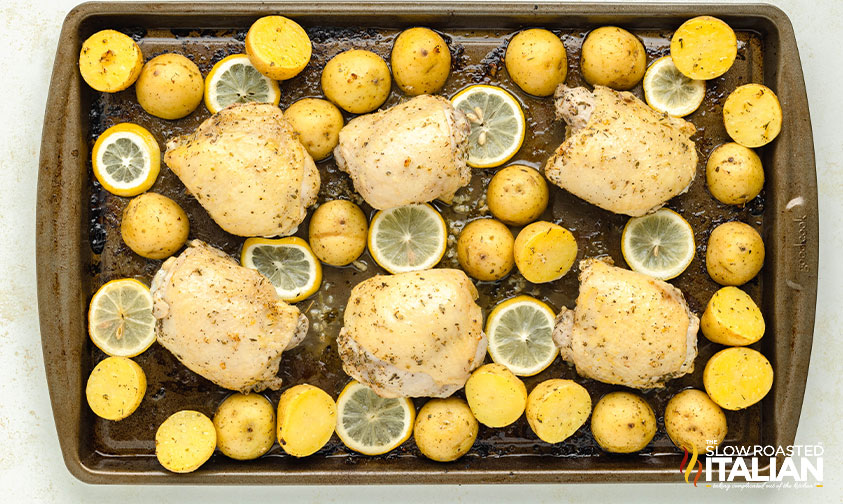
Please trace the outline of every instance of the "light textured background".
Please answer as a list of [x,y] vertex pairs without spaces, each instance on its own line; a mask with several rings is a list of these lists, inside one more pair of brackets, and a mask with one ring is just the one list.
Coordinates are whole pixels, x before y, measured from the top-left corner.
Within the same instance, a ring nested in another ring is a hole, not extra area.
[[843,173],[840,166],[843,150],[839,125],[832,122],[843,117],[839,86],[843,79],[843,63],[840,48],[843,43],[843,0],[774,0],[791,17],[799,44],[813,121],[819,188],[821,249],[818,304],[814,348],[797,443],[822,443],[825,448],[825,487],[802,490],[719,490],[676,485],[594,485],[399,487],[145,487],[135,486],[101,487],[85,485],[72,478],[62,463],[48,396],[41,353],[36,301],[35,264],[35,208],[37,167],[43,115],[50,75],[61,23],[77,0],[3,0],[0,10],[0,45],[4,54],[0,94],[0,279],[0,502],[202,502],[206,503],[268,500],[294,502],[420,502],[434,500],[449,502],[616,502],[655,502],[691,499],[695,501],[784,502],[799,498],[813,502],[843,502],[841,467],[843,444],[837,428],[843,415],[843,391],[839,361],[843,356],[841,301],[843,297],[843,263],[837,261],[843,246]]

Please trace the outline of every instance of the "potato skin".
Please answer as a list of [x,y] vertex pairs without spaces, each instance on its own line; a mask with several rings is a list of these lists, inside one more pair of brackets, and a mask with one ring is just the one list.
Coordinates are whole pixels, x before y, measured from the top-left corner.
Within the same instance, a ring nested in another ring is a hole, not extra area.
[[653,439],[657,428],[655,415],[652,409],[645,399],[638,395],[626,392],[613,392],[606,395],[598,401],[592,413],[591,430],[594,437],[603,450],[615,453],[630,453],[642,450]]
[[642,80],[646,70],[646,52],[640,40],[629,32],[621,28],[613,26],[604,26],[596,29],[589,33],[582,46],[581,61],[581,68],[583,76],[590,85],[603,85],[618,90],[629,90]]
[[151,259],[163,259],[172,255],[182,247],[187,239],[189,231],[189,223],[187,215],[176,202],[160,194],[147,192],[132,199],[123,211],[121,226],[121,235],[124,242],[138,255]]
[[311,248],[319,260],[326,264],[334,266],[343,266],[349,264],[358,258],[366,248],[368,231],[368,225],[366,217],[362,210],[354,203],[346,200],[332,200],[319,206],[311,218],[309,229],[309,240]]
[[477,437],[479,426],[467,403],[461,399],[452,397],[445,399],[432,399],[423,405],[417,416],[414,427],[414,439],[421,453],[432,460],[440,462],[448,462],[458,459],[469,451]]
[[586,389],[572,380],[558,379],[551,379],[540,383],[530,392],[527,401],[526,414],[529,425],[535,434],[543,441],[550,443],[559,443],[570,437],[585,423],[591,413],[592,407],[591,399]]
[[284,116],[290,123],[299,135],[299,139],[313,159],[317,161],[325,159],[329,156],[338,143],[338,135],[344,124],[342,114],[333,104],[326,100],[311,98],[305,98],[294,103],[284,112]]
[[521,380],[504,366],[499,364],[486,364],[475,370],[465,384],[465,393],[468,404],[475,417],[480,423],[493,428],[502,427],[512,424],[524,413],[527,402],[527,388]]
[[235,393],[226,398],[218,407],[213,419],[217,437],[217,446],[224,455],[237,460],[248,460],[257,458],[265,454],[274,445],[276,424],[274,406],[263,396],[255,393],[247,394]]
[[765,330],[765,323],[761,311],[749,295],[736,287],[728,286],[722,288],[716,292],[709,301],[700,321],[700,328],[707,339],[713,342],[731,346],[743,346],[753,344],[763,337]]
[[771,389],[774,377],[774,372],[770,363],[760,352],[747,347],[732,347],[723,350],[713,355],[706,364],[703,374],[703,381],[705,389],[711,399],[721,407],[730,410],[738,410],[746,408],[762,400]]
[[388,97],[391,89],[391,77],[389,69],[384,60],[380,56],[370,51],[354,49],[340,53],[333,58],[325,65],[321,77],[321,84],[323,92],[329,100],[347,112],[361,114],[373,111],[382,105]]
[[558,36],[545,29],[528,29],[515,35],[508,44],[505,56],[505,64],[507,71],[514,82],[526,93],[537,96],[549,96],[553,94],[558,85],[564,82],[567,75],[567,54],[564,45]]
[[757,154],[752,150],[736,143],[730,142],[717,147],[709,156],[706,166],[706,179],[709,190],[716,199],[723,203],[733,205],[743,205],[757,196],[762,190],[765,178],[761,161]]
[[462,229],[457,242],[457,255],[460,266],[469,276],[482,281],[493,281],[505,277],[514,267],[514,257],[513,253],[514,239],[509,229],[502,223],[494,219],[485,218],[472,221]]
[[487,189],[487,203],[492,214],[506,224],[514,226],[523,226],[538,219],[547,207],[549,198],[549,192],[547,182],[539,171],[527,166],[515,164],[501,169],[492,178]]
[[391,55],[391,65],[394,78],[397,85],[406,94],[412,96],[437,93],[443,87],[450,73],[451,57],[447,44],[441,36],[432,30],[421,27],[415,27],[403,31],[395,40]]
[[202,101],[204,90],[204,80],[198,67],[193,61],[182,55],[171,53],[165,53],[149,60],[143,67],[135,85],[137,99],[142,108],[148,113],[154,116],[170,120],[178,119],[186,116],[193,112]]
[[763,266],[765,251],[763,240],[756,230],[747,224],[740,222],[735,221],[722,224],[716,227],[709,237],[706,254],[706,265],[708,273],[714,281],[722,285],[730,285],[735,286],[742,285],[755,277]]
[[724,440],[727,433],[727,423],[725,415],[722,410],[705,392],[695,389],[686,389],[673,396],[668,403],[665,410],[664,418],[666,430],[670,438],[677,447],[693,451],[694,447],[701,454],[711,451]]

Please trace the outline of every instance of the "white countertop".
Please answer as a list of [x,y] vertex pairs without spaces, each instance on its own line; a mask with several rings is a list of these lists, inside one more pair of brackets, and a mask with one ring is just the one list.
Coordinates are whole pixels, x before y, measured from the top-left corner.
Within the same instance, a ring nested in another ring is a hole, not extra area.
[[47,392],[37,316],[35,269],[35,207],[38,160],[43,115],[54,55],[63,18],[78,0],[4,0],[0,6],[0,47],[6,47],[0,94],[0,261],[4,283],[0,295],[0,502],[118,502],[125,504],[140,502],[251,502],[255,501],[314,502],[464,502],[651,502],[692,500],[702,502],[717,502],[728,499],[738,502],[786,502],[795,498],[815,502],[843,502],[843,439],[836,429],[843,415],[843,383],[839,359],[843,359],[843,300],[843,263],[834,260],[843,248],[840,223],[843,219],[843,138],[834,122],[843,118],[843,106],[838,87],[843,81],[843,0],[771,0],[786,12],[793,23],[800,50],[812,116],[819,187],[820,227],[820,275],[814,350],[796,443],[824,445],[824,487],[799,490],[726,490],[675,485],[560,485],[373,487],[219,487],[89,486],[74,479],[63,465]]

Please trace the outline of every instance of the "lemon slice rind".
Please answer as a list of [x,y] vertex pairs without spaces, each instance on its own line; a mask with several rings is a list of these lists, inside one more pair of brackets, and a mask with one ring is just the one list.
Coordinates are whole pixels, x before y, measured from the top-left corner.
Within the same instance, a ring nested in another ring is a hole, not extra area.
[[680,275],[692,262],[696,251],[693,230],[688,222],[677,213],[669,209],[662,208],[654,213],[640,217],[631,218],[624,227],[622,238],[622,255],[631,269],[660,280],[669,280]]
[[320,288],[322,279],[322,271],[321,264],[305,241],[297,237],[288,237],[279,239],[250,238],[245,241],[241,253],[241,265],[258,271],[272,283],[281,299],[291,304],[305,299],[315,293]]
[[642,82],[646,101],[651,108],[675,117],[684,117],[697,110],[704,100],[706,87],[705,81],[692,79],[682,74],[675,66],[670,56],[665,56],[653,62],[647,70]]
[[486,332],[488,339],[488,351],[493,361],[506,367],[517,376],[533,376],[546,369],[556,358],[559,353],[558,349],[552,339],[552,333],[555,322],[555,316],[552,309],[547,304],[528,296],[519,296],[500,303],[494,308],[487,319]]
[[456,94],[452,99],[453,106],[467,114],[472,129],[469,135],[469,152],[467,164],[474,168],[490,168],[499,166],[510,160],[520,149],[524,141],[526,130],[526,123],[522,107],[515,97],[503,88],[489,85],[474,85],[466,88]]
[[[215,114],[227,106],[236,103],[258,102],[278,105],[280,101],[280,89],[277,81],[270,79],[259,72],[250,61],[246,54],[233,54],[216,63],[208,74],[205,80],[204,100],[206,106],[210,112]],[[266,94],[247,98],[248,94],[256,92]],[[225,89],[220,90],[220,81],[225,78]],[[220,102],[220,94],[223,90],[224,102]],[[261,79],[255,82],[251,79]]]
[[[447,227],[441,215],[430,204],[413,204],[377,212],[371,221],[368,237],[368,248],[375,262],[384,269],[393,274],[431,269],[439,263],[444,255],[447,247]],[[429,235],[435,234],[435,240],[420,243],[418,234],[413,233],[423,232]],[[412,218],[415,216],[423,217],[425,221]]]
[[352,381],[343,389],[337,400],[337,420],[336,433],[345,446],[352,450],[365,455],[375,456],[391,451],[407,441],[412,433],[415,417],[415,409],[410,398],[394,398],[388,399],[379,397],[368,387],[356,381]]
[[107,355],[117,357],[134,357],[146,351],[156,340],[155,327],[155,319],[152,313],[153,303],[152,296],[148,287],[138,280],[127,278],[109,281],[96,291],[90,302],[88,316],[88,331],[92,342]]

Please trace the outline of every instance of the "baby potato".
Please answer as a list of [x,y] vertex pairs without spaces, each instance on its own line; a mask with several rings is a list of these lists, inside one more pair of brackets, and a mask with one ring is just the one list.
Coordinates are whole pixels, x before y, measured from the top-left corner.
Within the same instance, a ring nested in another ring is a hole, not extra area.
[[567,55],[564,45],[558,36],[545,29],[528,29],[515,35],[508,44],[504,60],[507,71],[514,82],[525,92],[537,96],[549,96],[553,94],[558,85],[564,82],[567,74]]
[[613,26],[604,26],[591,31],[586,38],[582,46],[580,63],[583,77],[590,85],[601,85],[620,90],[629,90],[642,80],[646,70],[646,53],[642,42],[631,33],[621,28]]
[[703,374],[703,381],[705,389],[711,399],[721,407],[730,410],[738,410],[746,408],[762,400],[770,390],[773,382],[774,374],[771,364],[760,352],[747,347],[731,347],[723,350],[713,355],[706,364]]
[[432,94],[440,90],[444,85],[449,75],[451,62],[451,57],[449,49],[443,38],[431,29],[420,27],[414,27],[404,31],[396,38],[391,55],[391,65],[396,84],[405,93],[411,96],[423,94]]
[[494,217],[509,225],[516,226],[523,226],[537,219],[544,211],[548,205],[549,193],[547,183],[539,171],[527,166],[517,164],[503,168],[494,175],[487,188],[487,204]]
[[445,399],[432,399],[424,404],[417,415],[414,427],[414,437],[416,444],[423,455],[432,460],[440,462],[448,462],[456,460],[467,453],[473,445],[478,433],[479,425],[467,403],[461,399],[453,397]]
[[591,430],[594,437],[603,450],[616,453],[630,453],[643,450],[653,438],[657,428],[655,415],[652,409],[645,399],[638,395],[627,392],[612,392],[601,398],[592,411]]
[[204,90],[204,80],[198,67],[193,61],[182,55],[171,53],[166,53],[150,59],[143,67],[135,87],[137,99],[142,108],[148,113],[154,116],[171,120],[182,118],[193,112],[202,101]]
[[277,437],[282,449],[288,454],[295,457],[306,457],[321,449],[330,439],[334,432],[337,416],[336,402],[324,391],[314,386],[306,384],[300,384],[286,390],[280,397],[277,413]]
[[380,56],[370,51],[353,49],[341,53],[334,57],[325,65],[321,77],[321,84],[323,92],[329,100],[347,112],[361,114],[373,111],[382,105],[388,97],[391,89],[391,80],[390,71],[384,60]]
[[79,67],[81,75],[87,84],[97,91],[113,93],[124,90],[133,84],[139,77],[143,64],[143,56],[140,48],[132,38],[114,30],[103,30],[93,34],[83,43],[79,58]]
[[176,202],[160,194],[147,192],[132,199],[123,211],[121,226],[121,235],[123,240],[134,252],[143,257],[151,259],[163,259],[172,255],[182,247],[187,239],[189,231],[189,222],[186,214]]
[[145,374],[140,366],[130,359],[123,357],[108,357],[96,365],[88,379],[86,387],[86,396],[89,406],[96,415],[107,420],[117,421],[125,418],[132,414],[139,406],[145,394],[147,383]]
[[570,437],[585,423],[591,413],[592,406],[590,397],[586,389],[572,380],[558,379],[551,379],[538,384],[530,393],[527,400],[526,414],[529,425],[535,434],[543,441],[550,443],[559,443]]
[[475,418],[481,423],[489,427],[503,427],[514,423],[524,413],[527,402],[527,391],[523,382],[505,366],[498,364],[486,364],[475,370],[465,384],[465,393],[468,404]]
[[665,410],[664,418],[667,434],[676,446],[682,448],[702,454],[714,449],[724,440],[727,433],[727,423],[725,415],[719,406],[703,391],[694,389],[686,389],[673,396],[668,403]]
[[675,31],[670,43],[670,54],[676,68],[683,74],[691,79],[704,80],[713,79],[722,75],[733,65],[737,54],[737,42],[735,33],[729,25],[720,19],[710,16],[699,16],[686,21]]
[[747,84],[737,88],[727,98],[723,106],[723,117],[726,130],[730,137],[737,143],[749,148],[760,147],[772,141],[780,133],[782,122],[782,110],[779,100],[772,90],[760,84]]
[[316,210],[311,218],[309,229],[309,239],[311,248],[318,259],[324,263],[335,266],[343,266],[349,264],[358,258],[366,248],[368,229],[368,225],[366,217],[362,210],[354,203],[346,200],[333,200],[320,205]]
[[307,66],[312,54],[312,44],[305,30],[294,21],[285,17],[276,15],[262,17],[254,22],[247,33],[245,41],[245,49],[251,63],[260,72],[271,79],[278,80],[286,80],[295,77]]
[[514,260],[521,274],[529,281],[533,283],[542,283],[557,280],[566,274],[572,266],[577,255],[578,247],[573,234],[568,230],[556,224],[544,221],[537,221],[523,228],[518,235],[514,244]]
[[700,327],[706,338],[713,342],[731,346],[743,346],[752,344],[761,339],[765,331],[765,323],[761,311],[749,295],[736,287],[728,286],[720,289],[712,297],[708,303],[700,321]]
[[176,413],[167,418],[157,429],[155,438],[156,456],[160,464],[168,470],[178,473],[188,473],[197,469],[202,465],[212,456],[216,446],[216,432],[213,422],[205,415],[197,411],[189,410],[184,410]]
[[714,197],[722,203],[734,205],[742,205],[756,197],[761,191],[765,180],[764,173],[760,158],[753,150],[735,143],[730,142],[717,147],[709,156],[706,166],[706,179],[709,190]]
[[706,254],[706,265],[708,273],[714,281],[722,285],[742,285],[756,276],[763,265],[765,254],[765,249],[762,238],[757,231],[747,224],[740,222],[727,222],[716,227],[709,237]]
[[460,265],[467,274],[478,280],[485,281],[493,281],[504,277],[511,271],[514,265],[514,258],[513,253],[514,239],[508,228],[502,223],[494,219],[485,218],[472,221],[462,229],[457,242],[457,256]]
[[217,446],[224,455],[237,460],[248,460],[257,458],[265,454],[274,444],[276,427],[274,407],[266,397],[255,393],[248,394],[236,393],[226,398],[218,407],[213,419],[217,438]]
[[299,135],[299,139],[313,159],[317,161],[323,160],[329,156],[338,143],[338,135],[343,126],[344,122],[341,112],[331,103],[323,99],[306,98],[293,103],[284,113],[284,117],[289,121],[293,128]]

